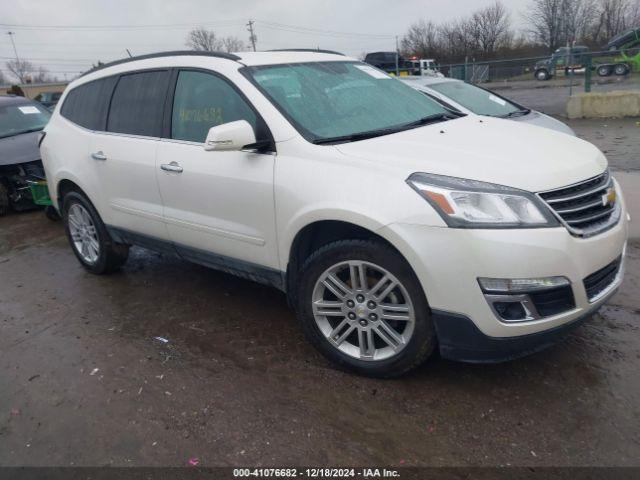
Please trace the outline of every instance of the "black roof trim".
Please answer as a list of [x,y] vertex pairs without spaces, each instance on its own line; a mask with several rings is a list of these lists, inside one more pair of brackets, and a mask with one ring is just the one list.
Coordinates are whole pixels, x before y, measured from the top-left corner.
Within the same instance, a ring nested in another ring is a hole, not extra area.
[[173,51],[161,52],[137,56],[118,60],[107,63],[91,69],[81,75],[81,77],[94,72],[113,66],[139,60],[172,56],[202,56],[222,58],[230,60],[237,61],[241,59],[241,57],[230,53],[220,52],[212,52],[200,51],[186,50],[184,51]]
[[329,50],[320,49],[302,48],[287,48],[283,49],[278,49],[266,50],[269,52],[305,52],[316,53],[333,54],[342,56],[346,56],[343,53],[335,51]]

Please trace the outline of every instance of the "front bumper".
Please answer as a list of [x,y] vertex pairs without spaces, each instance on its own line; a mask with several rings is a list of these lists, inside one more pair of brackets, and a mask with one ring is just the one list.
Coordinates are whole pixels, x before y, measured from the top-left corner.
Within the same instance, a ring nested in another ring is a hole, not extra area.
[[[391,224],[378,231],[399,249],[412,266],[423,288],[432,311],[444,356],[472,361],[492,361],[518,356],[543,348],[554,338],[577,325],[593,314],[620,285],[623,276],[617,276],[604,296],[591,303],[588,299],[583,280],[620,257],[625,247],[628,229],[628,217],[624,202],[621,197],[621,218],[617,225],[605,232],[589,238],[574,237],[565,228],[480,230],[443,228],[410,224]],[[478,284],[478,277],[501,278],[537,278],[563,275],[570,280],[576,307],[560,314],[530,321],[507,323],[499,319],[489,305]],[[488,353],[495,350],[500,354],[495,355]],[[476,350],[477,356],[471,355]]]
[[439,350],[442,357],[451,360],[474,363],[494,363],[507,361],[526,356],[538,352],[555,344],[570,332],[591,318],[600,308],[605,301],[616,292],[617,288],[612,288],[602,302],[582,313],[568,323],[546,330],[531,334],[513,337],[491,337],[484,334],[477,328],[473,321],[464,316],[436,310],[432,310],[432,316],[436,329],[439,345]]

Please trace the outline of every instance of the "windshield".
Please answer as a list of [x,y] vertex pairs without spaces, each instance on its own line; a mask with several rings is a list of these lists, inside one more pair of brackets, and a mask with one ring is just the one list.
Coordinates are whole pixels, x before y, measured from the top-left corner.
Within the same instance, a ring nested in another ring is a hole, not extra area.
[[483,115],[500,117],[513,115],[514,113],[526,111],[522,107],[504,99],[488,91],[469,84],[464,82],[451,81],[433,84],[429,84],[428,88],[432,89],[466,108],[476,114]]
[[307,63],[252,67],[247,72],[271,100],[307,140],[317,143],[328,143],[332,140],[353,141],[365,138],[367,133],[382,135],[426,124],[420,122],[429,116],[432,121],[448,120],[439,116],[450,115],[442,106],[399,81],[368,65],[358,62],[314,62]]
[[50,114],[44,107],[31,103],[22,103],[18,104],[0,105],[0,138],[13,136],[32,131],[42,130],[45,126],[50,118]]

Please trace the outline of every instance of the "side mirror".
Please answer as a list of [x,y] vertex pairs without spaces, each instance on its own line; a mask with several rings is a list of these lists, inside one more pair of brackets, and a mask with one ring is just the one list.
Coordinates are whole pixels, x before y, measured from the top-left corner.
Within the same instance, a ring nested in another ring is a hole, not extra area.
[[208,151],[237,151],[242,150],[245,146],[255,144],[256,140],[255,134],[250,124],[245,120],[240,120],[220,125],[210,128],[205,141],[204,149]]

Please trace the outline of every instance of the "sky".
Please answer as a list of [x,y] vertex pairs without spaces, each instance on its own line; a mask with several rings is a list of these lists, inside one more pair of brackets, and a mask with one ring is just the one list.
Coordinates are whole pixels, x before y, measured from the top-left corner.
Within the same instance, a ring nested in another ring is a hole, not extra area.
[[[421,19],[443,22],[467,15],[473,10],[492,4],[493,0],[181,0],[0,0],[0,67],[6,78],[10,75],[6,69],[6,61],[15,57],[8,32],[12,30],[18,56],[38,66],[43,66],[62,80],[72,78],[98,61],[106,62],[126,57],[128,48],[134,56],[153,52],[185,49],[185,38],[191,29],[200,26],[212,30],[219,36],[235,36],[248,43],[249,36],[246,25],[249,20],[254,20],[258,50],[285,48],[321,48],[341,51],[347,55],[358,56],[363,52],[395,49],[395,35],[402,37],[411,23]],[[510,11],[515,26],[522,21],[521,13],[530,0],[502,0]]]

